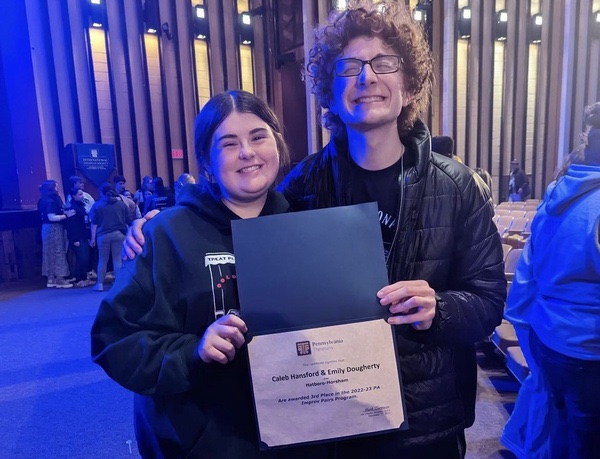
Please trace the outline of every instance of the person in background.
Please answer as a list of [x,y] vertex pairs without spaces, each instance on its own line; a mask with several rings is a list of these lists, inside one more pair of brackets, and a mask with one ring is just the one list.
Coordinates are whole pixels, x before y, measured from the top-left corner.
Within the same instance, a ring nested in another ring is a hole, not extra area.
[[149,199],[146,200],[144,214],[145,214],[153,210],[161,210],[165,208],[173,206],[175,204],[175,200],[173,192],[165,186],[162,177],[155,177],[152,182],[152,186],[153,192]]
[[[89,214],[94,203],[95,203],[95,199],[88,193],[84,189],[85,184],[85,180],[81,177],[76,175],[72,175],[69,180],[71,185],[69,190],[76,189],[80,189],[83,193],[83,197],[82,201],[85,207],[86,212]],[[66,205],[68,209],[70,206],[72,197],[70,193],[66,196]]]
[[480,167],[476,167],[474,170],[482,179],[488,187],[493,201],[493,184],[491,175],[484,169]]
[[139,209],[133,200],[125,194],[127,190],[125,189],[126,181],[125,176],[119,175],[115,175],[113,178],[115,189],[119,196],[122,200],[127,206],[129,210],[130,216],[130,220],[132,221],[137,218],[141,218],[141,213]]
[[71,208],[75,213],[71,218],[67,219],[65,223],[70,250],[75,254],[75,262],[73,272],[76,287],[87,287],[92,282],[88,282],[87,275],[90,258],[90,225],[88,216],[83,201],[84,197],[82,189],[75,188],[70,191],[71,203]]
[[36,205],[42,224],[42,275],[47,277],[47,287],[67,288],[74,286],[65,280],[69,273],[66,250],[67,246],[67,240],[63,223],[75,215],[75,210],[66,209],[58,191],[58,183],[54,180],[46,180],[39,186],[41,197]]
[[[318,459],[323,446],[294,447],[260,453],[253,408],[245,342],[246,324],[234,314],[217,315],[214,302],[215,293],[228,309],[239,309],[237,293],[231,226],[232,220],[286,212],[289,204],[272,188],[282,164],[287,163],[288,149],[284,142],[280,125],[272,110],[253,94],[236,89],[213,96],[203,107],[195,122],[195,148],[200,170],[204,171],[201,185],[187,185],[181,191],[177,206],[165,209],[144,227],[145,249],[135,260],[125,262],[115,284],[101,304],[91,331],[93,361],[103,368],[111,378],[134,393],[135,429],[141,457],[177,457],[230,459],[279,458]],[[218,265],[226,282],[213,278],[201,260],[216,252],[228,255],[229,262]]]
[[[550,184],[532,222],[530,235],[517,266],[513,282],[507,302],[505,316],[515,327],[520,344],[530,369],[530,375],[523,383],[515,408],[519,408],[520,417],[511,416],[502,438],[517,453],[517,432],[527,431],[538,436],[526,440],[526,445],[539,447],[521,452],[523,457],[572,458],[596,458],[600,449],[600,391],[595,389],[600,376],[600,101],[585,108],[586,140],[571,153],[558,178]],[[521,404],[527,407],[528,415],[522,415]],[[538,399],[543,395],[547,396],[545,400]]]
[[133,197],[134,201],[138,207],[141,215],[143,215],[146,201],[152,193],[152,183],[153,177],[149,176],[144,176],[141,187],[135,193]]
[[509,177],[509,201],[514,202],[525,201],[530,193],[529,181],[524,171],[520,169],[519,161],[514,158],[511,162],[511,169]]
[[462,164],[464,163],[463,159],[459,156],[454,153],[454,138],[447,136],[431,136],[431,151],[455,160]]
[[323,150],[306,158],[291,171],[279,187],[290,203],[292,211],[377,201],[390,284],[376,293],[381,302],[393,315],[387,322],[394,324],[407,411],[409,430],[343,441],[336,445],[337,458],[464,458],[466,448],[464,430],[474,423],[477,380],[475,343],[489,336],[501,321],[506,293],[501,239],[492,220],[493,208],[489,191],[477,174],[459,162],[432,153],[429,129],[418,117],[428,104],[433,78],[433,59],[422,29],[402,1],[349,1],[347,11],[333,11],[327,22],[317,29],[307,65],[307,75],[317,100],[324,110],[324,124],[332,133],[332,139]]
[[100,195],[100,200],[94,204],[90,213],[91,229],[91,246],[98,245],[98,254],[97,281],[93,288],[96,291],[104,291],[104,285],[109,257],[112,257],[113,269],[116,276],[121,266],[120,250],[129,224],[131,222],[129,209],[114,189],[112,184],[105,182],[99,187]]
[[[83,191],[83,197],[82,201],[88,216],[95,201],[95,199],[88,193],[84,190],[85,180],[81,177],[77,175],[72,175],[69,180],[71,185],[70,190],[79,189]],[[96,247],[92,247],[90,251],[90,255],[87,275],[89,280],[94,280],[97,276],[95,270],[97,263],[98,255]],[[66,205],[68,209],[71,205],[72,198],[71,193],[68,193],[66,197]],[[72,267],[74,271],[74,266],[72,266]],[[72,256],[71,261],[72,263]]]
[[195,184],[196,182],[195,178],[191,174],[187,173],[182,173],[178,178],[174,186],[175,196],[176,201],[177,197],[184,185],[189,184]]
[[431,149],[432,151],[443,155],[449,158],[453,158],[454,154],[454,141],[452,137],[446,136],[431,136]]

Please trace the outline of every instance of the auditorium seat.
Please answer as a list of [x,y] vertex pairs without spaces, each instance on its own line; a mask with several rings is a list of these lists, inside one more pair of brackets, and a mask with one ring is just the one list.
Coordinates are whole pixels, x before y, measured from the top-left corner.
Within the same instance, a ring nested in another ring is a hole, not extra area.
[[518,346],[518,341],[515,330],[513,326],[509,321],[503,320],[503,323],[496,327],[495,331],[493,332],[491,340],[498,349],[502,354],[506,355],[508,348],[512,346]]
[[526,203],[523,207],[523,210],[526,211],[536,211],[539,204],[530,203]]
[[527,226],[529,221],[527,218],[523,217],[515,217],[513,221],[508,230],[509,235],[510,234],[519,234],[524,230],[525,230]]
[[513,374],[518,381],[522,383],[525,378],[529,375],[529,368],[520,346],[508,346],[506,354],[506,366],[509,371]]
[[509,229],[514,219],[515,218],[510,215],[500,215],[496,217],[495,216],[495,221],[498,226],[503,226]]
[[495,211],[495,216],[511,215],[511,211],[509,208],[505,207],[501,208],[496,208]]
[[516,209],[518,210],[511,210],[509,211],[510,213],[508,214],[514,217],[517,218],[525,217],[527,212],[521,209]]
[[512,210],[521,210],[527,205],[523,202],[512,202],[511,204],[510,202],[509,208]]
[[505,273],[508,280],[512,281],[518,261],[519,261],[522,252],[522,248],[514,248],[506,255],[505,266]]
[[527,238],[523,233],[519,234],[509,234],[508,231],[502,236],[502,242],[509,245],[514,248],[518,248],[520,249],[524,247],[526,242]]
[[503,225],[498,225],[497,223],[497,228],[498,232],[502,239],[503,238],[509,233],[507,233],[508,227]]
[[506,260],[506,257],[508,254],[513,248],[512,246],[508,244],[502,243],[503,253],[503,259]]

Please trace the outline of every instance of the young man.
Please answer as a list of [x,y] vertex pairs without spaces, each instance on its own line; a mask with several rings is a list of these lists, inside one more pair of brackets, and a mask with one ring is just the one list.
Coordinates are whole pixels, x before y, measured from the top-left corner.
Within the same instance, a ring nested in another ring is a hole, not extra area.
[[524,201],[530,195],[529,181],[524,171],[520,169],[520,165],[518,160],[514,159],[511,162],[511,170],[509,178],[509,201],[514,202]]
[[[84,191],[84,186],[85,182],[83,178],[76,175],[70,177],[71,190],[83,190],[83,197],[82,201],[84,205],[86,211],[89,215],[89,213],[96,200],[88,193]],[[68,209],[71,203],[72,197],[69,191],[66,198],[66,205]]]
[[289,174],[280,187],[294,210],[312,209],[374,201],[378,203],[390,284],[376,294],[392,315],[388,321],[395,326],[409,425],[409,430],[341,442],[336,445],[337,457],[422,458],[462,458],[465,454],[464,429],[473,424],[477,382],[474,344],[492,333],[501,320],[506,292],[506,282],[503,270],[501,240],[492,221],[493,209],[488,190],[478,175],[460,163],[432,152],[429,129],[417,117],[427,104],[433,77],[432,57],[422,32],[407,9],[392,1],[378,2],[352,2],[346,11],[333,13],[328,22],[317,29],[307,68],[317,99],[325,110],[324,125],[332,131],[332,140],[323,150],[306,158]]
[[126,184],[126,180],[124,176],[120,175],[114,175],[113,179],[115,186],[115,190],[119,195],[120,199],[127,205],[129,212],[131,221],[137,218],[141,218],[141,213],[133,200],[125,194],[127,191],[125,186]]

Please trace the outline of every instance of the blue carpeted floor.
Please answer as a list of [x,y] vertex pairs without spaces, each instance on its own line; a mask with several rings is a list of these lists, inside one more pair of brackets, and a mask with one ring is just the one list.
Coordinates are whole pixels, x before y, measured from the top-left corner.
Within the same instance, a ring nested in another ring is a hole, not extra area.
[[91,361],[89,331],[102,294],[88,289],[47,289],[43,287],[39,290],[13,295],[0,303],[0,458],[108,458],[131,457],[130,450],[137,456],[132,423],[132,397],[130,393],[113,382]]

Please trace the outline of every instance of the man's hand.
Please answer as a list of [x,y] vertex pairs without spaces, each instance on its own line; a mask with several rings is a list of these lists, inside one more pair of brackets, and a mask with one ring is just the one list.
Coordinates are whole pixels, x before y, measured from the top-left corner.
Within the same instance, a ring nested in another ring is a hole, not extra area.
[[248,331],[246,325],[242,319],[232,314],[226,314],[210,325],[203,335],[198,347],[198,353],[201,359],[206,363],[213,361],[224,364],[234,359],[236,351],[244,344],[245,340],[244,334]]
[[391,325],[410,324],[417,330],[426,330],[430,328],[436,313],[436,303],[435,292],[426,281],[420,280],[412,281],[400,281],[382,288],[377,294],[381,305],[385,306],[389,306],[389,311],[394,315],[387,320]]
[[145,241],[142,230],[144,224],[160,212],[160,211],[156,209],[147,213],[143,218],[135,219],[128,228],[127,234],[122,246],[121,256],[123,260],[129,259],[133,259],[138,255],[142,253]]

